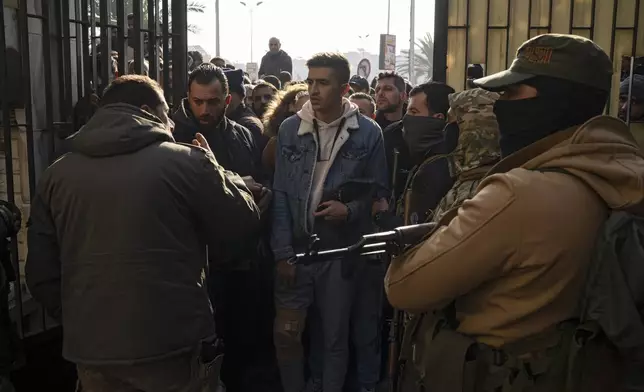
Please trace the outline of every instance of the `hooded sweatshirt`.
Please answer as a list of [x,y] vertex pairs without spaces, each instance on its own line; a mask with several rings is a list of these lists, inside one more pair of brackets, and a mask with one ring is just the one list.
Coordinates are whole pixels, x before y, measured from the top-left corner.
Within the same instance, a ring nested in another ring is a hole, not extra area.
[[[314,130],[313,135],[318,146],[318,159],[315,165],[309,202],[309,219],[312,227],[314,219],[313,214],[322,200],[324,184],[328,172],[338,153],[348,138],[340,136],[347,131],[349,119],[354,118],[359,112],[357,105],[344,98],[342,103],[343,107],[343,114],[337,119],[328,124],[317,119],[310,101],[305,104],[298,114],[303,123],[311,124]],[[317,126],[317,133],[315,130]]]
[[[443,225],[432,236],[391,264],[385,283],[388,297],[393,306],[416,313],[441,309],[454,300],[459,324],[458,331],[495,347],[533,336],[566,320],[578,317],[581,290],[599,229],[606,219],[608,209],[627,209],[640,211],[644,201],[644,157],[625,124],[618,119],[602,116],[591,120],[584,125],[557,132],[505,158],[492,169],[489,176],[481,183],[475,196],[442,220]],[[549,168],[561,168],[571,174],[537,171]]]
[[238,176],[223,171],[211,154],[200,148],[175,143],[168,129],[154,116],[134,106],[118,104],[103,106],[80,131],[71,137],[73,152],[61,157],[43,173],[31,204],[26,279],[30,292],[54,317],[63,315],[63,356],[72,362],[91,365],[126,364],[158,360],[194,350],[200,340],[212,337],[215,332],[212,311],[202,277],[206,262],[206,244],[215,255],[222,245],[240,239],[259,226],[259,214],[246,187]]

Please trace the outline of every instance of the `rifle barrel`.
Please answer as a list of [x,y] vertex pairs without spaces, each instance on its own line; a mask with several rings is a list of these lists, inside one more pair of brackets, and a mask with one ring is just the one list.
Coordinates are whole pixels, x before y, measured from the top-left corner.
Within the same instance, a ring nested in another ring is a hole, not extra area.
[[296,263],[301,264],[309,264],[317,262],[341,258],[350,255],[361,256],[379,254],[385,253],[396,248],[400,249],[406,245],[415,244],[419,241],[437,226],[433,223],[420,224],[400,227],[390,231],[365,235],[356,243],[348,247],[318,251],[314,249],[296,255]]

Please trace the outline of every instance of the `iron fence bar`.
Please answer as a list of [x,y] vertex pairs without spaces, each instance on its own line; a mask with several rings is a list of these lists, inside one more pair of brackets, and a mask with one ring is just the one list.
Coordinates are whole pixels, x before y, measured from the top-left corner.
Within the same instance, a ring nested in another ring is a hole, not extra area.
[[119,75],[125,75],[127,72],[127,49],[128,45],[126,37],[126,23],[125,4],[124,0],[117,0],[116,3],[117,11],[116,9],[117,19],[117,38],[116,49],[119,54],[118,61]]
[[63,120],[68,119],[72,111],[72,97],[71,93],[72,89],[71,83],[72,79],[71,52],[71,41],[69,37],[71,36],[69,18],[69,2],[62,2],[62,22],[63,44],[63,48],[64,74],[65,72],[64,83],[65,96],[64,105],[64,115]]
[[63,48],[62,25],[62,11],[60,6],[54,6],[56,25],[56,29],[57,37],[56,42],[58,46],[57,55],[58,67],[58,78],[57,82],[58,98],[58,113],[61,120],[65,120],[65,111],[63,103],[65,99],[63,82],[64,78],[64,69]]
[[549,3],[549,7],[548,26],[548,33],[552,33],[553,20],[554,0],[550,0]]
[[506,43],[505,64],[505,68],[509,67],[508,61],[509,63],[509,55],[510,49],[509,45],[510,41],[510,36],[509,32],[511,27],[511,0],[507,0],[507,13],[506,18],[507,28],[505,32],[506,34]]
[[47,18],[43,15],[34,14],[30,13],[27,13],[27,17],[29,18],[42,20]]
[[187,78],[188,74],[187,63],[187,0],[172,0],[172,24],[173,22],[172,33],[173,83],[172,89],[173,95],[173,104],[178,105],[187,91]]
[[641,3],[640,0],[636,0],[635,7],[635,18],[633,28],[632,57],[636,56],[637,46],[638,31],[639,25],[640,7]]
[[111,42],[111,31],[106,25],[110,16],[109,7],[108,9],[109,2],[104,0],[100,2],[100,23],[101,51],[100,55],[101,63],[101,91],[110,83],[111,77],[111,53],[112,49]]
[[[613,12],[612,29],[613,31],[617,30],[621,29],[617,27],[617,20],[618,4],[618,0],[613,0]],[[611,43],[609,56],[613,61],[615,45],[616,34],[613,33],[611,36]]]
[[[80,37],[82,33],[79,33],[79,29],[84,31],[84,26],[74,22],[75,37],[74,37],[76,45],[76,69],[77,91],[77,97],[79,100],[84,96],[83,89],[83,62],[84,58],[82,54],[83,50],[83,43]],[[79,0],[74,0],[74,13],[76,18],[78,18],[80,14],[80,7]]]
[[436,0],[434,9],[435,21],[435,31],[442,33],[435,34],[433,61],[434,66],[433,71],[432,80],[442,82],[446,82],[447,61],[448,47],[448,36],[450,28],[449,23],[449,0]]
[[[8,80],[7,69],[5,59],[7,59],[4,24],[4,6],[0,6],[0,19],[3,23],[2,27],[0,30],[0,52],[2,55],[2,59],[0,62],[0,86],[6,89]],[[1,101],[2,120],[1,122],[5,144],[6,146],[7,135],[9,135],[9,143],[11,142],[10,137],[11,133],[10,114],[10,108],[7,95],[3,90]],[[19,335],[22,339],[23,334],[22,327],[22,310],[20,307],[19,311],[19,315],[17,323],[19,323]],[[9,186],[9,181],[8,168],[5,166],[5,176],[7,180],[7,189]],[[14,283],[14,292],[20,291],[19,284]],[[5,153],[5,164],[7,161],[7,156]],[[16,275],[19,275],[19,270],[16,270]],[[22,301],[20,300],[20,305],[22,308]],[[12,266],[14,265],[12,258]]]
[[464,55],[465,61],[465,73],[463,77],[464,88],[467,89],[467,65],[470,61],[469,42],[469,34],[471,30],[470,27],[470,12],[471,0],[467,0],[466,14],[466,18],[465,27],[466,25],[465,34],[465,57]]
[[158,0],[148,0],[148,26],[149,30],[148,37],[148,53],[149,75],[153,80],[158,80],[158,60],[156,36],[158,20],[157,17]]
[[591,5],[591,19],[589,28],[590,30],[590,37],[593,41],[594,40],[595,26],[596,0],[592,0]]
[[81,0],[81,10],[82,8],[81,21],[83,22],[81,31],[83,75],[84,95],[88,95],[92,93],[92,80],[89,75],[92,75],[92,63],[90,57],[90,49],[89,30],[90,28],[88,10],[88,0]]
[[[52,100],[54,99],[52,85],[52,75],[51,73],[52,67],[48,65],[51,64],[50,33],[50,22],[51,10],[49,0],[41,0],[41,5],[43,16],[46,12],[47,17],[42,20],[43,39],[43,43],[42,47],[43,51],[44,66],[45,94],[45,109],[46,127],[48,131],[49,141],[49,147],[47,159],[47,162],[50,162],[54,155],[55,151],[54,147],[55,143],[54,134],[54,120]],[[43,316],[43,329],[46,329],[46,317]]]
[[[9,106],[6,94],[2,100],[3,108],[3,136],[5,160],[5,176],[7,196],[7,201],[15,205],[15,193],[13,177],[12,133],[10,114],[11,109]],[[22,288],[19,264],[19,259],[17,253],[17,238],[14,234],[11,239],[10,250],[11,263],[15,271],[16,280],[13,286],[14,300],[17,311],[17,315],[15,319],[18,334],[21,339],[24,337],[22,293]],[[18,16],[19,50],[21,58],[21,69],[24,62],[23,37],[22,23],[25,12],[26,0],[21,0],[18,9]],[[3,49],[3,58],[6,58],[6,39],[3,31],[1,35],[0,43]],[[3,65],[2,73],[4,80],[3,85],[6,89],[9,76],[7,68]],[[22,97],[26,105],[27,100],[30,100],[30,91],[27,95]],[[0,10],[0,16],[4,22],[4,10]],[[22,72],[20,77],[24,77],[24,72]],[[23,95],[27,92],[25,88]],[[24,88],[24,81],[22,81],[23,86]]]
[[[22,64],[22,81],[24,92],[26,140],[27,144],[27,163],[29,200],[31,201],[36,187],[35,174],[34,143],[33,113],[31,84],[31,68],[29,40],[28,18],[27,14],[28,0],[21,0],[19,8],[19,32],[20,38],[19,42]],[[18,257],[17,250],[17,241],[16,244],[16,262]]]
[[528,29],[527,39],[530,39],[530,33],[533,28],[532,23],[532,14],[533,0],[528,0],[528,17],[527,21]]
[[570,7],[569,26],[569,34],[572,34],[573,29],[574,25],[574,14],[575,4],[575,0],[570,0]]
[[134,50],[134,72],[137,74],[142,74],[143,66],[143,40],[141,35],[142,19],[142,0],[133,0],[133,7],[134,29],[133,33],[134,37],[130,37],[128,32],[128,39],[134,39],[134,44],[133,46]]
[[169,0],[162,0],[163,13],[162,18],[162,41],[164,64],[162,71],[163,75],[163,88],[166,100],[169,104],[171,102],[170,89],[170,71],[171,59],[169,47],[170,34],[169,33],[169,15],[170,11],[169,6]]
[[[613,33],[611,35],[610,53],[609,54],[611,61],[614,61],[614,56],[615,44],[616,36],[615,31],[620,30],[620,28],[616,28],[617,20],[618,4],[618,0],[613,0],[613,8],[612,29]],[[606,105],[606,113],[610,113],[611,107],[611,101],[609,98]]]
[[102,97],[102,93],[103,92],[99,91],[98,82],[98,75],[97,52],[97,47],[95,39],[96,13],[96,5],[94,0],[90,0],[90,16],[89,14],[90,23],[89,27],[90,31],[88,33],[91,39],[90,43],[91,51],[91,64],[92,90]]
[[485,41],[485,59],[484,57],[485,65],[485,74],[487,74],[487,70],[489,59],[489,39],[490,27],[491,27],[489,22],[490,20],[490,12],[491,0],[487,0],[486,19]]

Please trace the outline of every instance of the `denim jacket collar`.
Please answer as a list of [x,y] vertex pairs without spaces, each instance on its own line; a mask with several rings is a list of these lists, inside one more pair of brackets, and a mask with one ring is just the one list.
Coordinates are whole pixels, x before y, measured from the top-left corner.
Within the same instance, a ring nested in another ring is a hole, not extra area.
[[[359,125],[358,118],[359,114],[357,112],[356,115],[351,115],[353,116],[348,117],[343,128],[345,129],[339,131],[342,132],[346,129],[346,131],[351,132],[359,129]],[[299,126],[298,133],[297,131],[298,136],[302,136],[308,134],[313,134],[314,129],[313,124],[307,121],[301,121]]]

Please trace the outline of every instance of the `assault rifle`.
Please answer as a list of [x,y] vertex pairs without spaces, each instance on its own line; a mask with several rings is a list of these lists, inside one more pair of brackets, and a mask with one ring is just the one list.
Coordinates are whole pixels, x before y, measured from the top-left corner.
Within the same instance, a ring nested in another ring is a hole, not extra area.
[[[319,240],[316,236],[312,237],[306,252],[298,254],[293,260],[292,264],[308,264],[326,261],[332,259],[340,259],[350,256],[362,256],[381,255],[385,254],[391,257],[400,254],[407,246],[417,244],[433,231],[436,226],[434,222],[399,227],[394,230],[365,235],[356,243],[348,247],[328,250],[319,250],[316,245]],[[396,392],[401,367],[399,357],[402,334],[401,332],[404,325],[404,313],[394,308],[394,312],[390,324],[388,344],[388,366],[389,392]]]
[[366,256],[387,254],[392,255],[398,255],[406,246],[416,244],[434,229],[436,223],[424,223],[413,225],[399,227],[393,230],[366,235],[362,236],[356,243],[347,247],[327,250],[319,250],[317,246],[319,239],[316,235],[313,235],[310,240],[307,251],[297,254],[295,258],[290,262],[293,264],[309,264],[331,260],[344,258],[350,256]]

